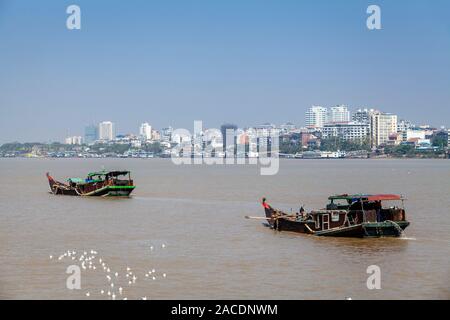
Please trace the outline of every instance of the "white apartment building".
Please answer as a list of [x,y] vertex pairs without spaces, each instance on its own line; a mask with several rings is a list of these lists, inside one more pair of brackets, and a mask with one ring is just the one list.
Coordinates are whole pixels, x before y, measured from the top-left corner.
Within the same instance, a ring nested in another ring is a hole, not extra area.
[[404,141],[408,141],[412,139],[426,140],[427,132],[426,130],[418,129],[409,129],[405,131],[404,137]]
[[389,136],[393,133],[397,133],[397,115],[390,114],[377,111],[371,114],[371,121],[370,125],[371,129],[371,135],[372,147],[377,147],[389,141]]
[[115,133],[115,124],[109,121],[104,121],[106,122],[101,122],[99,125],[99,140],[108,141],[110,141],[114,139]]
[[331,107],[329,111],[328,116],[327,122],[330,123],[346,123],[350,122],[350,113],[347,106],[343,105],[339,105],[337,106]]
[[450,129],[448,129],[448,147],[450,150]]
[[139,130],[139,134],[143,139],[147,140],[151,140],[152,138],[152,127],[149,123],[145,122],[147,123],[142,123]]
[[397,132],[406,132],[407,130],[411,129],[416,126],[411,122],[407,120],[403,120],[403,119],[399,121],[398,120],[397,128]]
[[309,128],[322,128],[328,121],[328,109],[320,106],[313,106],[307,110],[305,114],[306,118],[306,126]]
[[73,136],[71,137],[67,137],[65,140],[65,144],[72,145],[81,145],[83,142],[83,138],[80,136]]
[[156,130],[152,130],[152,140],[156,141],[160,141],[161,140],[161,136],[160,132]]
[[171,137],[173,132],[173,128],[171,127],[168,127],[161,129],[160,136],[161,134],[161,141],[165,142],[169,142],[171,141]]
[[325,124],[322,130],[322,138],[326,139],[334,137],[338,137],[344,140],[351,141],[355,141],[362,142],[370,137],[370,128],[369,124],[349,122],[350,123],[333,123]]

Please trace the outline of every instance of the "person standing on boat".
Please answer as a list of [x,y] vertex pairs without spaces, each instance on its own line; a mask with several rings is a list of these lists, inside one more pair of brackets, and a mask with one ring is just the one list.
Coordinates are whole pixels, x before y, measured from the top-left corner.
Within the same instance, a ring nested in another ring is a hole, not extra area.
[[299,218],[300,216],[302,219],[305,218],[305,211],[303,207],[303,205],[301,205],[299,211],[296,215],[297,221]]

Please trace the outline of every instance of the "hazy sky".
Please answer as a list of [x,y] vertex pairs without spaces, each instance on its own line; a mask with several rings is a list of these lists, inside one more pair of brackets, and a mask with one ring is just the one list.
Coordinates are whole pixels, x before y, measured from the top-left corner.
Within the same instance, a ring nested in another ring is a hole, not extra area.
[[[304,124],[304,112],[312,104],[324,105],[347,104],[352,108],[367,106],[395,113],[414,122],[450,126],[450,0],[389,1],[337,0],[322,1],[254,0],[182,0],[108,1],[62,0],[46,1],[0,0],[0,143],[11,141],[62,141],[66,135],[82,135],[86,124],[109,120],[116,122],[118,133],[137,133],[139,124],[147,120],[158,129],[167,125],[192,129],[194,119],[203,120],[207,127],[217,127],[224,122],[233,122],[240,126],[252,125],[265,122],[280,123],[289,121],[300,125]],[[69,31],[66,27],[66,8],[71,4],[80,5],[82,13],[82,30]],[[378,3],[382,11],[382,30],[370,31],[366,28],[367,6]]]

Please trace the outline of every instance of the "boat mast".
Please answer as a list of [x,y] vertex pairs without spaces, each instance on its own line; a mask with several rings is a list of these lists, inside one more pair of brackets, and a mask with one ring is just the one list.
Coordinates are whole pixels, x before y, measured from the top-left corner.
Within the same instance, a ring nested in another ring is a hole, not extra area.
[[366,222],[366,216],[363,205],[363,201],[362,197],[360,197],[361,207],[363,215],[363,222]]

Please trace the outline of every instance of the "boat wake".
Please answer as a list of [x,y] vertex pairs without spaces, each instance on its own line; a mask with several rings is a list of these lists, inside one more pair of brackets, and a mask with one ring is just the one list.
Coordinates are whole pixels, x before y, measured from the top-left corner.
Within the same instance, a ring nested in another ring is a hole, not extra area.
[[402,236],[402,237],[397,238],[400,240],[408,240],[415,241],[418,239],[413,237]]

